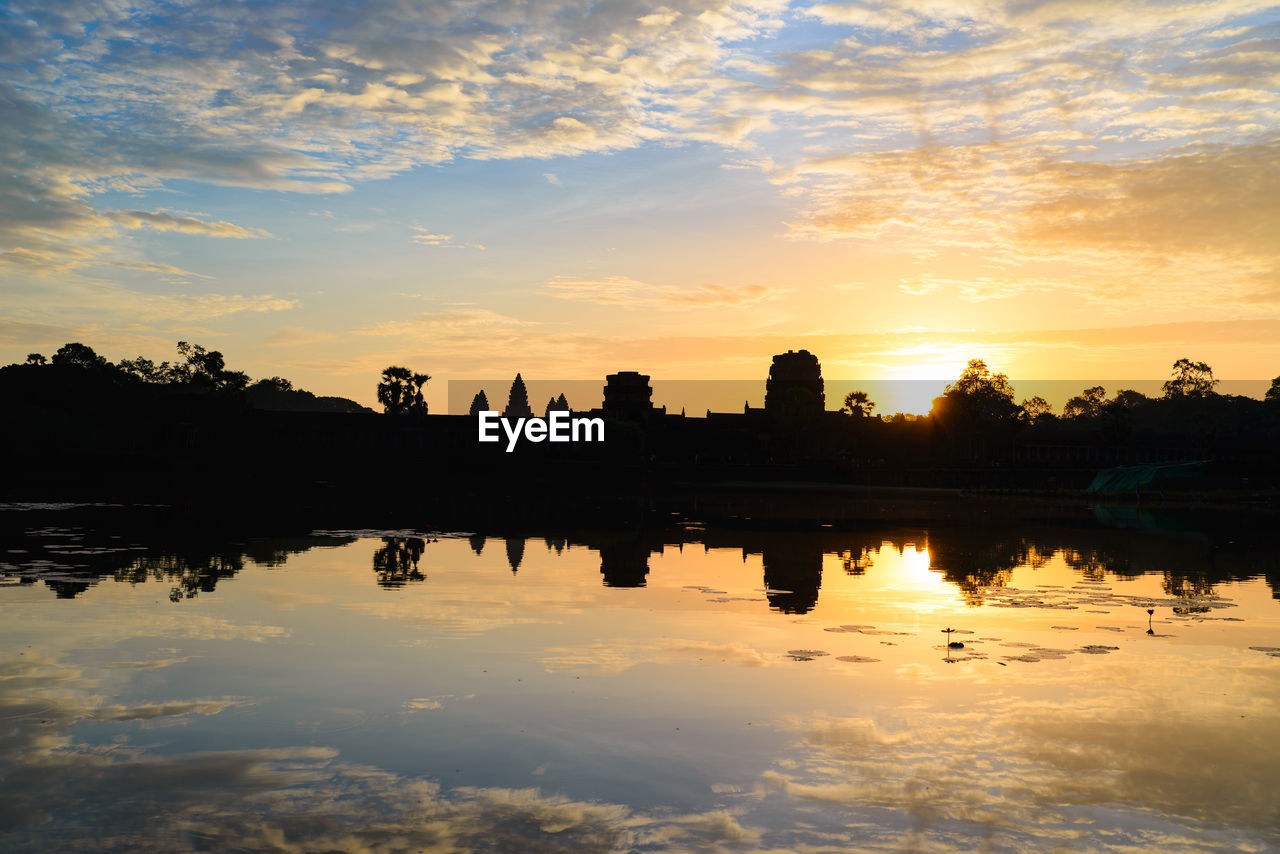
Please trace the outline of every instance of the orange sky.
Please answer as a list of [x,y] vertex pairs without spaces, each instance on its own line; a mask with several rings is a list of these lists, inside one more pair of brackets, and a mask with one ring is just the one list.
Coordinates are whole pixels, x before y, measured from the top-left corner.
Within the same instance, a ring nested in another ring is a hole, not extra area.
[[17,3],[3,20],[8,80],[0,84],[0,360],[15,361],[78,339],[110,357],[170,358],[179,338],[224,351],[231,367],[371,403],[379,370],[395,362],[432,374],[430,403],[441,412],[449,379],[514,376],[594,380],[626,368],[663,378],[762,379],[773,353],[804,347],[820,355],[828,379],[951,379],[974,356],[1017,379],[1162,380],[1177,357],[1208,361],[1221,378],[1268,379],[1280,373],[1279,12],[1267,3],[954,2],[589,4],[556,0],[529,6],[370,2],[359,7],[311,0],[247,12],[199,3],[182,10],[147,3],[61,14],[42,3]]

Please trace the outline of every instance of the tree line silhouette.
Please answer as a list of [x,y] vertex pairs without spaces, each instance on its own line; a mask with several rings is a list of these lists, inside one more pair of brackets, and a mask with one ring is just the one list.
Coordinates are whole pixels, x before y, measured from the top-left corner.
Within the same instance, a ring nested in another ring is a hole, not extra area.
[[1088,387],[1066,401],[1059,415],[1043,397],[1036,396],[1017,401],[1014,388],[1005,374],[993,372],[982,359],[971,360],[956,381],[947,385],[926,416],[901,415],[872,417],[875,404],[862,390],[848,393],[841,411],[864,440],[894,458],[895,449],[944,460],[1014,464],[1080,462],[1099,468],[1106,464],[1151,463],[1232,457],[1262,460],[1274,470],[1280,433],[1280,376],[1273,380],[1263,399],[1217,393],[1218,382],[1208,364],[1184,358],[1175,361],[1158,397],[1122,387],[1110,398],[1104,385]]
[[[1107,467],[1211,460],[1219,473],[1204,488],[1275,490],[1280,442],[1280,378],[1274,379],[1263,400],[1221,393],[1209,364],[1179,358],[1158,396],[1093,386],[1068,399],[1060,414],[1040,396],[1018,400],[1008,377],[974,358],[936,400],[928,415],[876,415],[877,403],[863,390],[848,393],[839,412],[825,409],[819,361],[805,350],[775,356],[764,407],[689,419],[652,405],[647,376],[625,371],[609,376],[602,407],[587,411],[606,420],[605,443],[523,444],[513,453],[477,443],[474,416],[429,416],[424,392],[432,376],[396,364],[383,370],[376,389],[381,415],[344,398],[315,396],[279,376],[257,379],[229,367],[221,352],[183,341],[177,343],[177,359],[158,362],[141,356],[112,363],[81,342],[67,343],[48,358],[32,352],[24,363],[0,367],[0,398],[10,403],[12,415],[0,428],[12,475],[9,492],[37,484],[48,493],[71,492],[84,483],[163,484],[178,491],[197,472],[215,483],[248,479],[304,490],[309,483],[365,484],[384,492],[414,492],[429,471],[443,490],[466,488],[471,479],[507,479],[519,473],[552,478],[551,489],[572,489],[572,479],[635,476],[700,480],[803,479],[885,485],[1080,490]],[[523,378],[517,373],[502,411],[508,418],[533,416]],[[470,412],[500,408],[481,391]],[[547,402],[545,412],[570,408],[562,395]]]
[[180,340],[176,347],[180,360],[157,362],[143,356],[112,363],[89,346],[78,342],[65,343],[48,359],[40,353],[30,353],[23,364],[4,368],[7,384],[37,386],[56,389],[68,386],[89,387],[127,395],[129,391],[143,389],[170,394],[215,396],[227,400],[240,400],[266,409],[293,409],[303,411],[368,412],[367,408],[345,398],[316,395],[294,387],[290,380],[277,376],[252,381],[247,373],[228,369],[222,352]]

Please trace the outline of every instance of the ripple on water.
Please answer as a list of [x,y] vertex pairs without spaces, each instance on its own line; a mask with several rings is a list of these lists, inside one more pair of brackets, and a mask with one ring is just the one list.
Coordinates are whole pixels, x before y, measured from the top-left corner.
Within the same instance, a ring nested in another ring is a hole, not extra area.
[[858,633],[870,635],[909,636],[914,633],[909,632],[895,631],[884,629],[877,629],[876,627],[868,625],[843,625],[836,627],[828,627],[823,630],[834,633]]

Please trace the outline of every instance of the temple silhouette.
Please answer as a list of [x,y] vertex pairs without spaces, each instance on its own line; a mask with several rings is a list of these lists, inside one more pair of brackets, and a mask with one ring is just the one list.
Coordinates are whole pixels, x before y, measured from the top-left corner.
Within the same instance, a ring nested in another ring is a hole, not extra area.
[[[1208,395],[1168,400],[1124,393],[1086,418],[1029,417],[1010,400],[984,412],[981,389],[972,408],[952,397],[939,398],[930,417],[866,417],[867,410],[828,410],[821,363],[817,355],[801,348],[774,355],[768,369],[763,408],[745,403],[738,412],[673,413],[654,402],[650,375],[629,369],[606,375],[601,404],[571,414],[602,418],[608,426],[606,448],[523,445],[515,450],[521,464],[558,461],[566,472],[579,462],[641,468],[655,476],[760,480],[794,478],[872,485],[1054,490],[1082,490],[1093,485],[1106,491],[1131,493],[1262,487],[1276,482],[1280,418],[1279,401]],[[504,413],[527,412],[523,382],[518,374]],[[465,456],[470,421],[448,428],[442,420],[437,434],[458,433],[453,446]],[[545,411],[568,408],[563,393]]]
[[534,495],[590,492],[600,497],[635,484],[802,482],[869,486],[1123,492],[1135,495],[1213,490],[1270,500],[1280,479],[1280,396],[1259,400],[1198,390],[1153,399],[1127,391],[1106,402],[1097,387],[1078,398],[1088,415],[1059,417],[1016,405],[1003,375],[992,375],[974,392],[958,382],[936,401],[929,417],[868,417],[869,408],[829,409],[820,358],[804,349],[775,354],[768,365],[763,406],[690,415],[655,404],[650,374],[624,369],[606,375],[598,405],[574,410],[562,390],[539,409],[544,416],[560,410],[604,423],[603,442],[478,442],[476,413],[498,410],[508,419],[537,417],[524,378],[517,372],[502,402],[493,388],[477,392],[466,414],[427,414],[421,386],[431,378],[402,367],[387,368],[378,387],[385,414],[336,398],[317,398],[277,377],[249,384],[246,374],[225,369],[220,353],[187,346],[182,364],[156,366],[140,358],[114,366],[83,345],[68,345],[47,362],[35,353],[26,363],[0,367],[0,394],[15,416],[0,422],[6,477],[0,489],[9,497],[187,500],[197,491],[258,490],[343,499],[354,492],[368,496],[489,493],[491,502],[528,502]]

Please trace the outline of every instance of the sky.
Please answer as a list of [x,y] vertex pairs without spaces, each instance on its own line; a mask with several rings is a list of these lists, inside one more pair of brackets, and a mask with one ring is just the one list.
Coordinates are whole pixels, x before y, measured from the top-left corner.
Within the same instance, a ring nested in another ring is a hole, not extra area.
[[229,367],[372,404],[379,371],[395,363],[429,374],[432,411],[443,411],[448,381],[465,378],[597,379],[622,369],[670,379],[764,379],[772,354],[804,347],[819,355],[827,378],[952,380],[972,357],[1018,380],[1161,380],[1178,357],[1207,361],[1221,378],[1263,380],[1280,374],[1280,6],[1259,1],[1177,2],[890,0],[872,3],[366,0],[351,2],[69,2],[0,1],[0,363],[81,340],[109,358],[172,358],[178,339],[223,351]]

